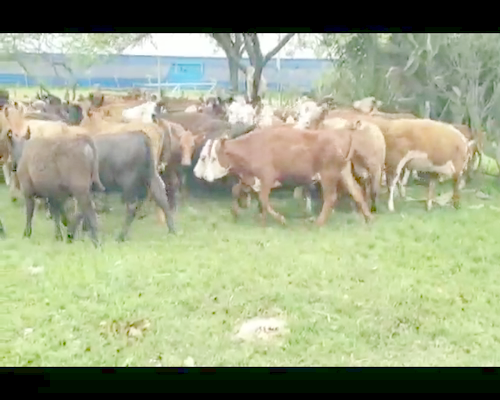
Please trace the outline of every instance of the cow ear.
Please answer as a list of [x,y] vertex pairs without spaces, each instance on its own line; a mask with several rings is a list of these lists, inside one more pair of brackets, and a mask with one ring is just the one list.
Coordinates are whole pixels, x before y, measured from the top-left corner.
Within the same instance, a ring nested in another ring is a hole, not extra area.
[[29,140],[31,137],[30,127],[28,125],[27,131],[25,135],[25,140]]

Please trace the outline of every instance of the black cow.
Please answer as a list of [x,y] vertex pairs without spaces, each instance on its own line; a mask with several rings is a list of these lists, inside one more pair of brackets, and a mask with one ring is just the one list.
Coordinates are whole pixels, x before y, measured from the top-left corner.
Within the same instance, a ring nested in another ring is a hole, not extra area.
[[140,206],[147,197],[149,189],[153,199],[166,215],[169,232],[175,234],[174,223],[163,181],[155,169],[154,160],[149,137],[139,130],[134,132],[111,134],[101,134],[94,136],[94,142],[97,149],[99,164],[99,176],[106,189],[106,193],[115,192],[121,192],[123,201],[127,208],[126,220],[122,231],[116,239],[120,241],[124,240]]

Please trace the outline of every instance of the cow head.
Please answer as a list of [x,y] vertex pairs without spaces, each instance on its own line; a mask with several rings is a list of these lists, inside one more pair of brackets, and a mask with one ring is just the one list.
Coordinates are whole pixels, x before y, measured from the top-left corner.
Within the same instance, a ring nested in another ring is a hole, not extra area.
[[12,130],[9,129],[7,133],[7,140],[8,150],[10,157],[12,161],[12,171],[15,172],[17,171],[17,166],[21,158],[24,147],[25,142],[30,139],[31,135],[30,128],[29,130],[29,126],[25,135],[21,137],[17,137],[17,136],[13,134]]
[[195,149],[202,144],[205,139],[205,135],[194,135],[190,130],[185,130],[180,134],[179,139],[180,146],[181,150],[181,166],[191,166],[192,159]]
[[224,148],[227,137],[214,140],[208,140],[203,148],[196,166],[195,165],[194,173],[197,178],[212,182],[217,179],[219,179],[227,175],[229,171],[229,167],[224,152]]
[[382,104],[382,102],[377,100],[372,96],[373,97],[369,97],[353,102],[353,108],[361,112],[366,114],[375,112]]
[[309,128],[313,125],[317,125],[324,116],[323,110],[327,110],[326,106],[319,106],[313,101],[306,101],[300,105],[299,110],[298,120],[295,126],[296,129],[305,129]]
[[4,129],[10,129],[14,135],[19,136],[23,136],[26,134],[26,130],[27,126],[26,121],[24,117],[24,109],[19,109],[11,106],[9,107],[4,107],[3,112],[4,119],[1,125],[4,125]]
[[206,170],[212,144],[213,140],[209,139],[205,144],[202,149],[198,160],[194,168],[193,172],[195,176],[199,179],[203,179]]

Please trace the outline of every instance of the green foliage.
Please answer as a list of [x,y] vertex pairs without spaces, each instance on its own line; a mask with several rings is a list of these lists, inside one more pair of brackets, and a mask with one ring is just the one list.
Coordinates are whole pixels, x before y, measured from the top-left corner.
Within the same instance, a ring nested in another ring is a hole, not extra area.
[[317,85],[320,92],[333,94],[339,103],[348,104],[355,100],[368,96],[373,96],[382,101],[386,111],[410,111],[420,116],[424,116],[424,107],[427,100],[431,106],[431,118],[443,120],[454,123],[466,123],[479,130],[486,130],[491,140],[498,135],[494,121],[500,118],[500,91],[496,82],[500,81],[500,45],[499,36],[494,34],[326,34],[316,45],[323,55],[337,62],[335,67],[325,75]]

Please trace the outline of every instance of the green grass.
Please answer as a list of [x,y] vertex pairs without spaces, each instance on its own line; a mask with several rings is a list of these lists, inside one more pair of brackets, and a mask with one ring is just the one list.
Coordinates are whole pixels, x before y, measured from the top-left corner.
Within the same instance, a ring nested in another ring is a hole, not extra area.
[[[500,322],[499,213],[488,205],[500,205],[500,191],[485,177],[481,183],[494,198],[480,201],[470,192],[464,193],[461,210],[438,206],[428,214],[422,202],[396,201],[397,214],[387,214],[385,192],[380,214],[370,227],[364,224],[360,215],[338,209],[325,227],[319,229],[304,220],[301,205],[287,193],[272,195],[271,203],[289,219],[285,228],[270,219],[266,229],[258,225],[256,204],[242,212],[241,221],[233,223],[229,211],[229,199],[193,199],[181,206],[176,218],[180,232],[176,238],[168,235],[165,228],[157,224],[149,204],[146,218],[133,222],[128,242],[120,244],[113,240],[123,221],[124,206],[115,199],[113,211],[100,219],[101,250],[95,250],[87,237],[70,244],[55,241],[53,225],[40,210],[35,215],[32,239],[21,239],[25,221],[23,202],[11,203],[4,185],[0,187],[0,210],[8,238],[0,242],[0,278],[2,283],[0,325],[0,366],[117,366],[180,365],[189,356],[197,365],[230,366],[469,366],[500,364]],[[230,339],[243,320],[258,316],[281,316],[287,320],[290,333],[281,340],[263,343],[236,342]],[[100,323],[128,323],[146,318],[151,324],[142,337],[128,340],[126,333],[105,331]],[[417,198],[424,189],[413,186],[407,194]],[[30,275],[30,267],[44,267],[42,272]],[[484,203],[481,209],[469,209],[469,205]]]

